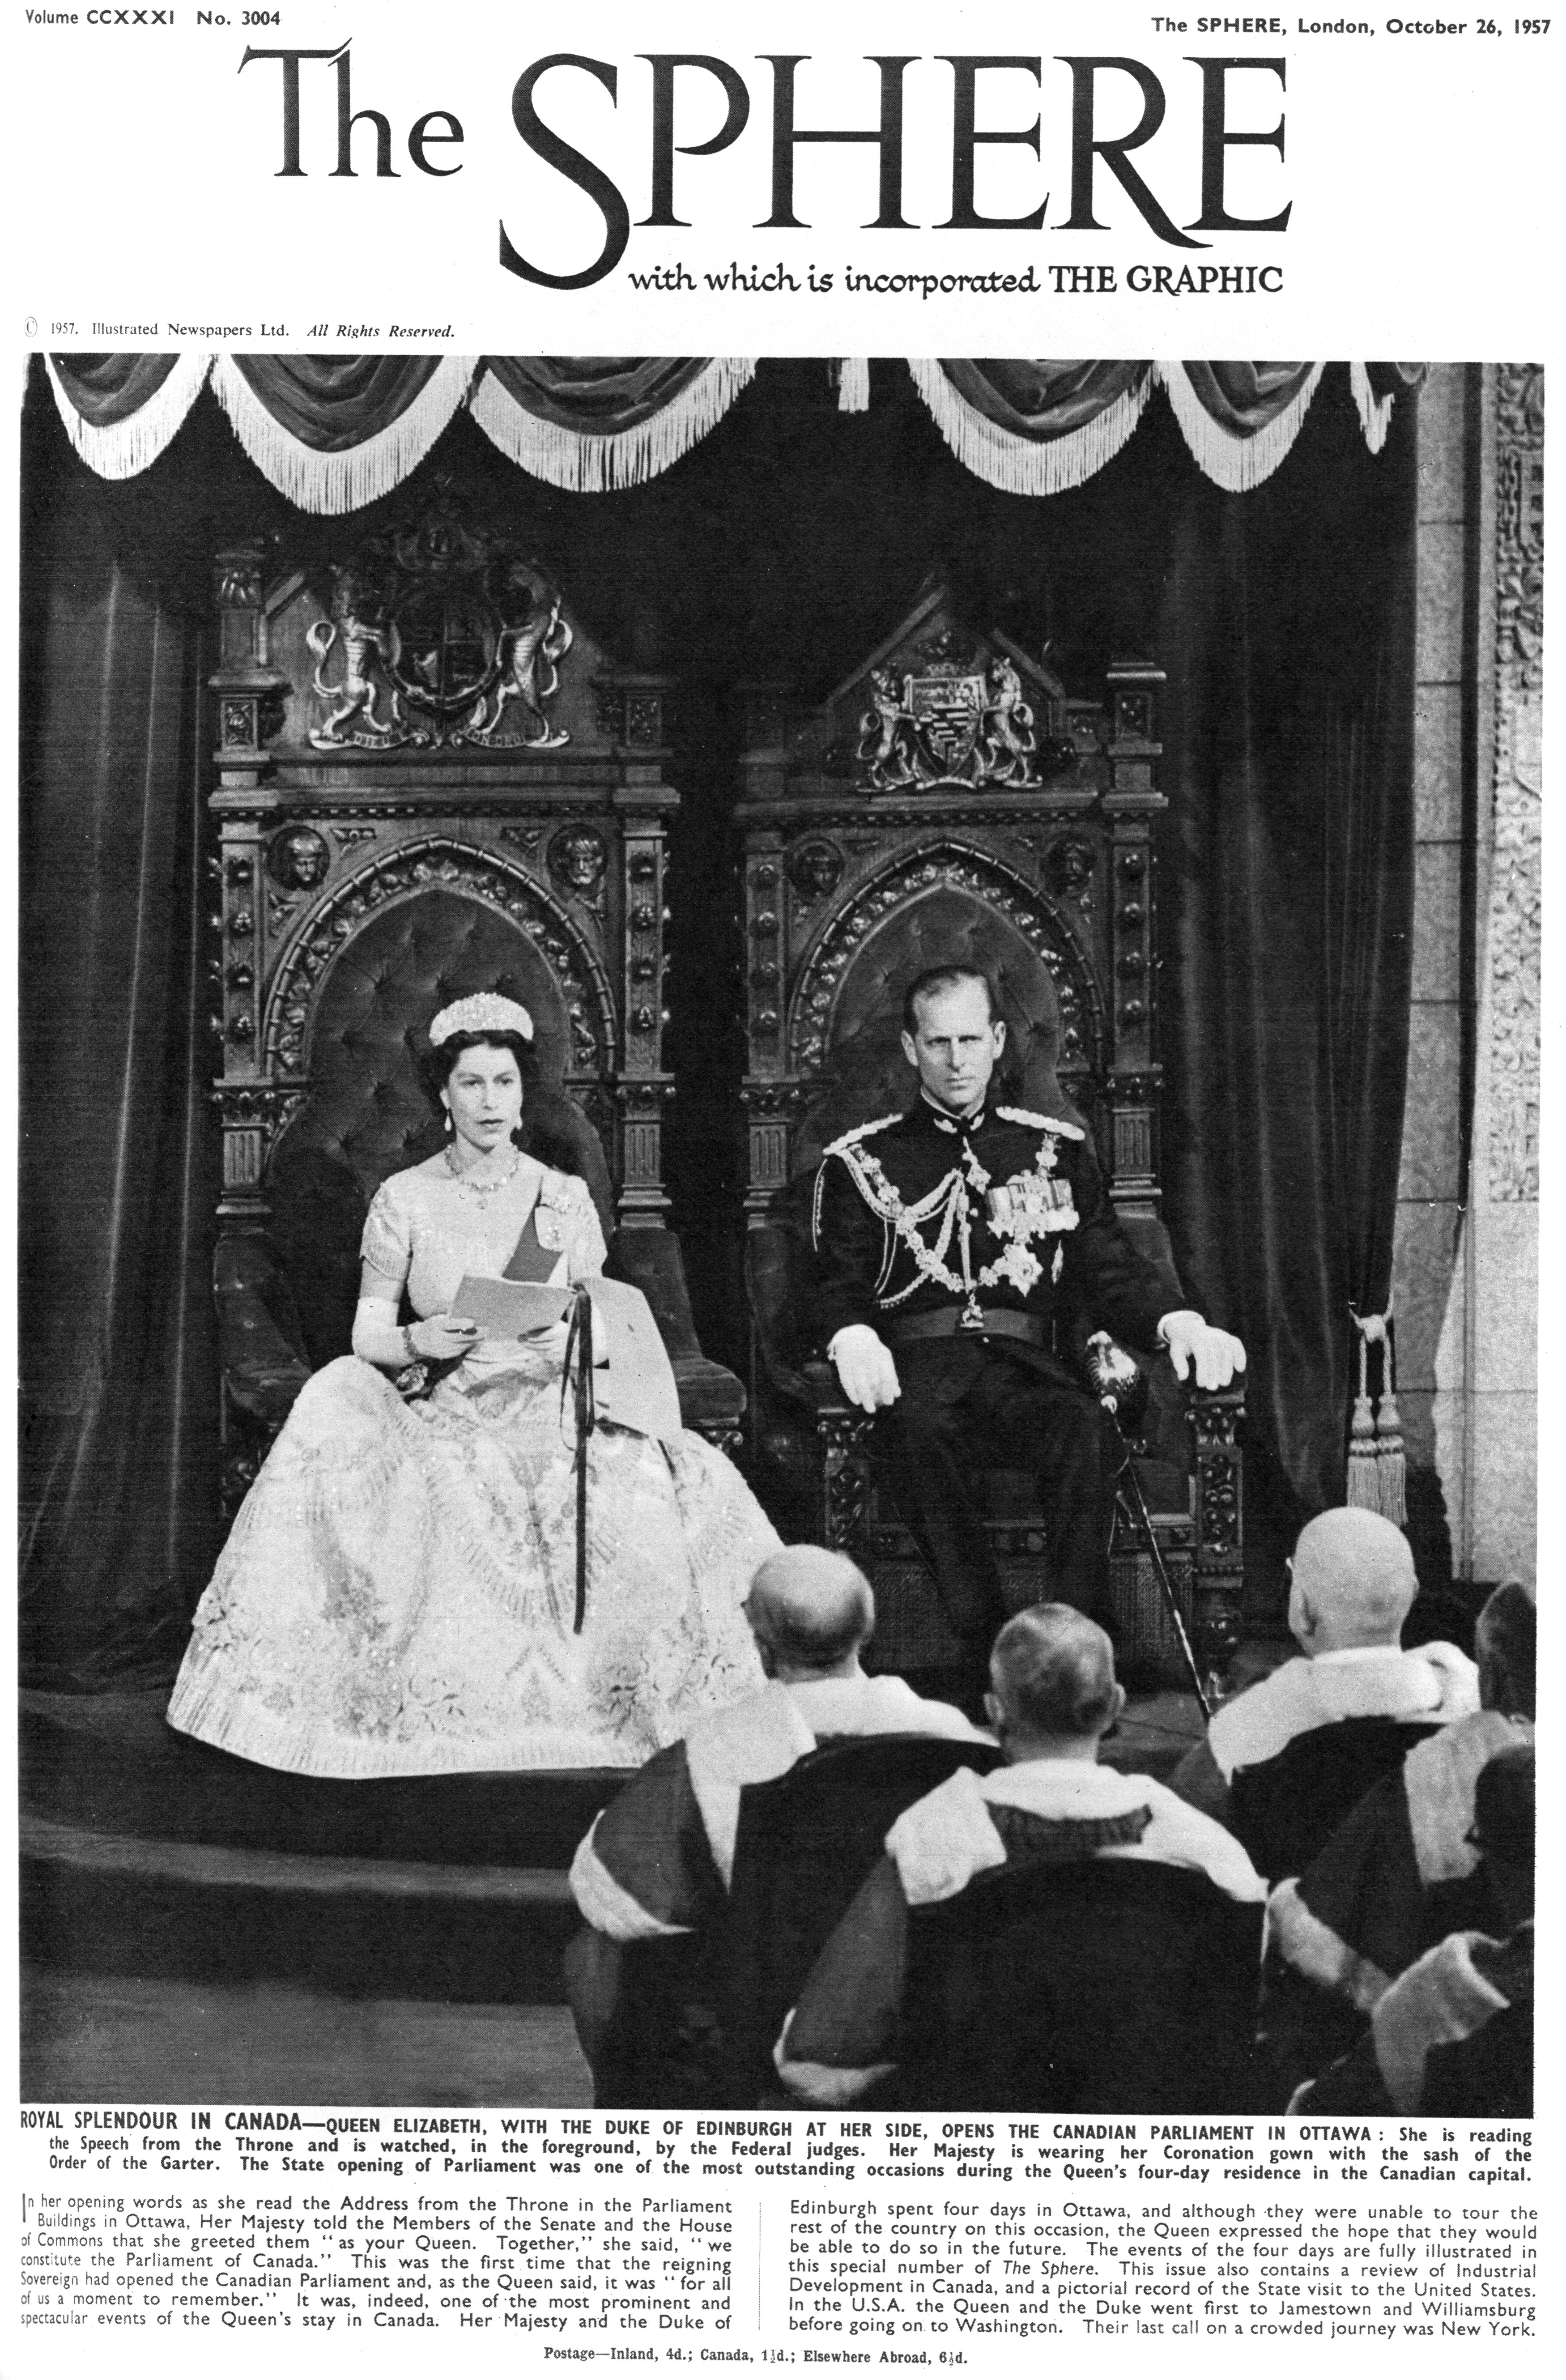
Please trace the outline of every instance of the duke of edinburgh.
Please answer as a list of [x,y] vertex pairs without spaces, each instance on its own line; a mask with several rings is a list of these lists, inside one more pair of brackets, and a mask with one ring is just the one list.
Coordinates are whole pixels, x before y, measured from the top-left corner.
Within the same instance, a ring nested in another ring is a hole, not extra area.
[[1107,1624],[1111,1618],[1108,1555],[1116,1475],[1124,1456],[1112,1423],[1059,1352],[1100,1329],[1138,1346],[1166,1343],[1182,1378],[1193,1365],[1202,1387],[1224,1386],[1245,1359],[1238,1342],[1184,1306],[1173,1275],[1133,1249],[1115,1215],[1083,1127],[1062,1117],[991,1101],[991,1078],[1006,1036],[989,978],[969,967],[927,969],[908,989],[902,1045],[920,1081],[912,1109],[848,1132],[826,1150],[815,1185],[812,1222],[817,1268],[816,1327],[849,1400],[876,1415],[871,1459],[931,1570],[961,1650],[961,1674],[950,1688],[972,1716],[982,1708],[990,1644],[1005,1614],[1000,1574],[983,1528],[984,1467],[998,1463],[1034,1473],[1055,1595]]

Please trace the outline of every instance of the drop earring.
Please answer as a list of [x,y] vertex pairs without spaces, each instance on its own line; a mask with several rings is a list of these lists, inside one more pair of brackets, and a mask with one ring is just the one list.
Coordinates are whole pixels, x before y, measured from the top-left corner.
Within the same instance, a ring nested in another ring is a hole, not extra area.
[[448,1106],[444,1112],[444,1123],[443,1129],[445,1134],[449,1135],[454,1132],[454,1122],[452,1113]]

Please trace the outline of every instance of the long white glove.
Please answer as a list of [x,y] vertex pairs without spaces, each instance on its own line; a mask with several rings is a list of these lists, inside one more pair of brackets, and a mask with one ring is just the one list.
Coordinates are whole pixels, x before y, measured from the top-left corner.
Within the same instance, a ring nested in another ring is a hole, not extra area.
[[[412,1360],[402,1329],[398,1326],[396,1306],[383,1300],[361,1298],[356,1310],[352,1337],[353,1353],[363,1360],[393,1372],[402,1369]],[[429,1359],[442,1359],[467,1353],[480,1336],[477,1323],[443,1314],[416,1321],[410,1330],[413,1355]]]
[[1208,1324],[1197,1311],[1182,1309],[1164,1316],[1159,1322],[1159,1337],[1168,1349],[1177,1378],[1184,1381],[1194,1367],[1196,1384],[1203,1390],[1216,1390],[1230,1386],[1235,1373],[1244,1370],[1246,1359],[1242,1342],[1234,1335]]
[[902,1390],[892,1353],[871,1325],[860,1324],[843,1327],[829,1343],[828,1354],[837,1371],[844,1393],[851,1402],[869,1414],[896,1401]]

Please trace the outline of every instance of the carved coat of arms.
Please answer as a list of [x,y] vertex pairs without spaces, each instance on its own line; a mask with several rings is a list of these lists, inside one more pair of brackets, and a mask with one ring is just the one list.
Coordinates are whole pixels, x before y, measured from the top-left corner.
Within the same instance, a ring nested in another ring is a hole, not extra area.
[[438,505],[417,526],[369,542],[348,564],[334,569],[330,616],[310,625],[306,638],[316,662],[311,688],[328,706],[328,716],[310,732],[310,742],[320,750],[440,745],[546,749],[570,740],[549,715],[573,632],[563,616],[561,594],[539,567],[464,524],[449,508]]
[[1001,654],[983,666],[949,658],[947,638],[941,638],[934,651],[917,655],[923,667],[901,671],[880,666],[870,674],[871,707],[862,715],[857,757],[873,789],[893,790],[943,783],[1030,786],[1039,783],[1034,712],[1025,698],[1020,676],[1010,659]]

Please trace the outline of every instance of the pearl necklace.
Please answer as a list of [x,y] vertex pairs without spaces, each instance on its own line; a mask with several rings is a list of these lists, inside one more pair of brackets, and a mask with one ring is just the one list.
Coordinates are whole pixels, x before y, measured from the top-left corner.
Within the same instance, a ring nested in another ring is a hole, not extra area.
[[484,1205],[515,1178],[520,1168],[522,1160],[520,1150],[515,1154],[509,1169],[505,1173],[485,1181],[474,1181],[470,1172],[456,1164],[455,1148],[448,1147],[444,1152],[445,1165],[460,1194],[474,1199]]

